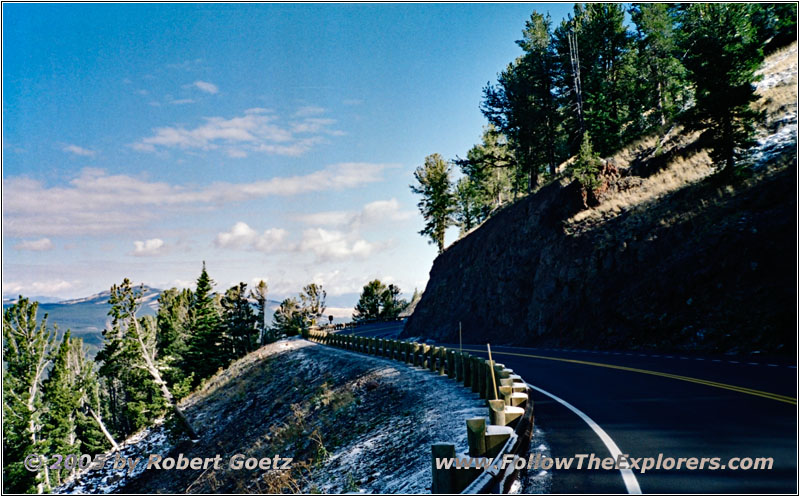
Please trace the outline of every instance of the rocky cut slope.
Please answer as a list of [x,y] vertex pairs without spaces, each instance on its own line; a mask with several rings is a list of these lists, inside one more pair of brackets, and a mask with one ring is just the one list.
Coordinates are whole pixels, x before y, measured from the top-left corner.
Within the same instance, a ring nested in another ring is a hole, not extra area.
[[406,325],[402,336],[423,336],[446,342],[456,342],[461,322],[464,341],[592,347],[685,349],[714,352],[748,352],[795,353],[795,312],[796,236],[797,48],[795,44],[766,59],[758,104],[767,115],[759,130],[759,144],[748,155],[750,178],[724,182],[716,175],[699,137],[674,127],[664,138],[648,137],[610,158],[605,188],[596,206],[585,210],[578,185],[564,176],[503,210],[470,234],[453,244],[435,260],[425,293]]

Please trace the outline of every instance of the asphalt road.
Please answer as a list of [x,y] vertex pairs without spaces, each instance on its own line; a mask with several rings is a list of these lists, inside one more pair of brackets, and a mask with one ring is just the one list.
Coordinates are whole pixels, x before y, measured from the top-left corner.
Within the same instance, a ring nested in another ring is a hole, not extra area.
[[[553,469],[552,493],[629,493],[639,489],[644,493],[797,493],[797,439],[796,366],[765,361],[744,361],[727,358],[623,351],[591,351],[493,346],[493,358],[520,374],[532,387],[537,426],[544,431],[552,457],[569,457],[578,454],[594,454],[599,458],[610,457],[609,443],[631,457],[717,458],[726,470],[650,470],[643,474],[637,470],[630,471],[626,483],[618,470],[575,470],[559,470]],[[729,458],[773,458],[772,470],[732,470],[728,468]],[[353,330],[359,335],[395,338],[402,329],[402,323],[383,323]],[[463,349],[485,355],[486,345],[464,345]]]

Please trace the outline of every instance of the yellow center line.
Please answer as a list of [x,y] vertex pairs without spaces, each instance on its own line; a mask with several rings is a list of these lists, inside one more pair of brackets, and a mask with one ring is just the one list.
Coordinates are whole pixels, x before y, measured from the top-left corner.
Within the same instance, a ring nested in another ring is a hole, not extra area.
[[[537,359],[548,360],[579,364],[620,370],[669,378],[713,387],[766,398],[794,405],[797,405],[797,399],[793,397],[717,382],[673,374],[610,364],[562,358],[519,353],[494,351],[494,355],[505,355],[525,357]],[[473,352],[483,352],[482,350],[465,348],[462,350]]]

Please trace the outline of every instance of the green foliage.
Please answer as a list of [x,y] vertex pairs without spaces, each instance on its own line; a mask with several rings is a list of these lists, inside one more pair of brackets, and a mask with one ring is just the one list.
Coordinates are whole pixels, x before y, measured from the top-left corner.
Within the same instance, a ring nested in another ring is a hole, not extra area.
[[601,183],[599,175],[600,172],[601,162],[598,155],[594,151],[589,133],[585,133],[581,145],[580,149],[572,168],[572,176],[579,181],[585,191],[589,192],[593,191],[599,187]]
[[556,105],[552,89],[555,64],[555,55],[550,39],[550,18],[533,11],[522,33],[524,38],[516,42],[525,53],[499,74],[497,86],[489,84],[484,88],[481,111],[490,123],[498,128],[508,139],[515,158],[515,178],[527,181],[526,191],[533,191],[538,182],[539,175],[544,171],[555,172],[557,156],[556,151],[556,131],[558,120]]
[[301,334],[306,328],[306,320],[299,303],[296,298],[286,298],[279,306],[273,314],[273,332],[278,338],[280,335],[293,336]]
[[250,291],[250,298],[255,300],[257,305],[256,326],[259,331],[259,344],[262,345],[269,343],[275,340],[270,328],[266,324],[266,305],[268,290],[268,286],[266,282],[261,279],[258,284]]
[[751,145],[755,121],[760,115],[749,106],[756,98],[753,82],[757,80],[756,73],[763,61],[762,43],[758,39],[756,30],[749,20],[751,9],[748,4],[684,4],[679,13],[682,27],[681,46],[686,52],[685,63],[695,90],[695,107],[688,117],[688,123],[693,127],[706,130],[704,134],[713,148],[712,157],[721,169],[732,170],[743,149]]
[[455,195],[457,206],[454,216],[456,223],[459,227],[462,235],[468,232],[478,225],[484,218],[485,205],[480,194],[479,186],[474,183],[469,177],[463,177],[458,180],[455,189]]
[[46,484],[42,473],[31,473],[24,468],[23,461],[28,454],[47,453],[47,442],[42,433],[43,415],[45,410],[42,388],[45,371],[49,364],[54,338],[53,332],[47,328],[46,316],[39,322],[37,318],[38,304],[20,296],[18,302],[6,309],[3,315],[3,358],[5,371],[3,377],[3,492],[20,493],[42,491]]
[[194,386],[198,385],[202,380],[211,376],[219,369],[228,365],[232,357],[230,351],[225,349],[226,343],[223,323],[212,290],[214,282],[209,276],[204,262],[189,308],[189,314],[190,332],[188,338],[188,347],[185,354],[184,371],[194,371]]
[[173,288],[161,293],[158,300],[159,306],[156,317],[157,323],[157,345],[159,361],[161,365],[164,379],[177,398],[181,398],[189,392],[185,391],[191,383],[191,372],[184,369],[185,364],[184,359],[188,347],[187,343],[189,332],[189,307],[192,300],[192,291],[187,289],[181,290]]
[[400,313],[408,304],[405,300],[398,297],[401,292],[400,288],[392,284],[387,286],[376,279],[370,282],[363,287],[362,292],[356,305],[353,320],[357,322],[363,322],[392,320],[396,319]]
[[258,345],[259,331],[256,326],[256,316],[248,299],[247,285],[243,282],[238,285],[231,287],[220,300],[222,311],[222,323],[226,331],[225,335],[228,339],[228,344],[225,348],[227,353],[232,357],[241,357],[254,350]]
[[306,327],[318,324],[318,321],[322,316],[326,308],[326,301],[327,294],[320,284],[312,283],[305,286],[300,294],[301,309],[306,323]]
[[141,289],[134,289],[127,277],[121,284],[112,286],[109,301],[112,307],[109,313],[112,325],[103,332],[104,340],[103,347],[95,359],[100,365],[99,374],[104,384],[104,403],[108,405],[110,416],[109,423],[111,432],[123,439],[149,424],[166,411],[166,403],[151,375],[144,367],[143,352],[139,343],[139,332],[146,349],[151,353],[156,347],[156,319],[151,316],[142,318],[135,323]]
[[[663,127],[688,103],[689,95],[685,69],[678,59],[677,34],[675,28],[675,21],[669,10],[669,5],[661,3],[633,4],[630,10],[631,17],[637,29],[636,39],[638,50],[636,65],[644,70],[640,71],[639,84],[637,96],[641,106],[641,115],[644,120],[638,131],[657,125]],[[648,119],[647,114],[650,109],[654,110]]]
[[418,207],[426,222],[425,227],[419,233],[430,238],[429,243],[436,244],[440,254],[444,249],[444,238],[446,229],[453,223],[452,216],[455,211],[455,200],[452,190],[450,175],[452,166],[438,154],[433,154],[426,157],[424,165],[417,168],[414,174],[417,184],[410,186],[412,192],[422,197],[418,203]]

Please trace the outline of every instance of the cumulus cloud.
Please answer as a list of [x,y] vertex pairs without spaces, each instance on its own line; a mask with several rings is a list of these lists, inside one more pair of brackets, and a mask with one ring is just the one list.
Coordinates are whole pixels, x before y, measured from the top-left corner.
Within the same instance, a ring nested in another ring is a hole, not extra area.
[[303,230],[302,239],[298,246],[298,250],[312,252],[320,261],[339,260],[353,258],[365,259],[373,253],[378,247],[374,244],[353,236],[344,232],[319,228]]
[[86,168],[66,185],[49,187],[38,181],[22,176],[3,178],[4,193],[2,198],[4,235],[14,237],[97,234],[122,232],[132,227],[141,226],[174,212],[273,196],[288,196],[323,191],[333,191],[355,188],[380,181],[386,165],[365,163],[340,163],[306,174],[245,183],[216,183],[206,186],[192,187],[145,180],[127,175],[108,175],[103,170]]
[[269,229],[260,234],[243,222],[236,222],[230,231],[219,233],[215,240],[215,246],[222,248],[235,248],[237,249],[246,248],[268,253],[280,249],[288,234],[286,230],[275,228]]
[[43,238],[36,240],[22,241],[13,247],[19,250],[38,251],[46,251],[51,250],[55,247],[49,238]]
[[143,241],[134,241],[134,250],[132,255],[137,256],[157,256],[165,253],[165,244],[163,240],[156,238]]
[[215,117],[206,117],[202,123],[194,127],[170,126],[155,128],[152,134],[130,145],[133,149],[144,152],[155,152],[162,149],[203,150],[227,150],[234,148],[237,152],[237,157],[244,156],[249,152],[257,152],[290,156],[300,156],[316,145],[326,141],[325,137],[341,135],[341,131],[333,129],[336,120],[330,118],[316,117],[307,109],[288,123],[280,123],[278,116],[263,108],[252,108],[245,111],[243,115],[231,118]]
[[78,146],[73,144],[70,144],[63,147],[62,150],[65,152],[80,156],[89,157],[93,157],[97,154],[95,151]]
[[214,94],[218,93],[219,89],[216,85],[209,82],[202,81],[198,80],[190,85],[202,91],[210,94]]

